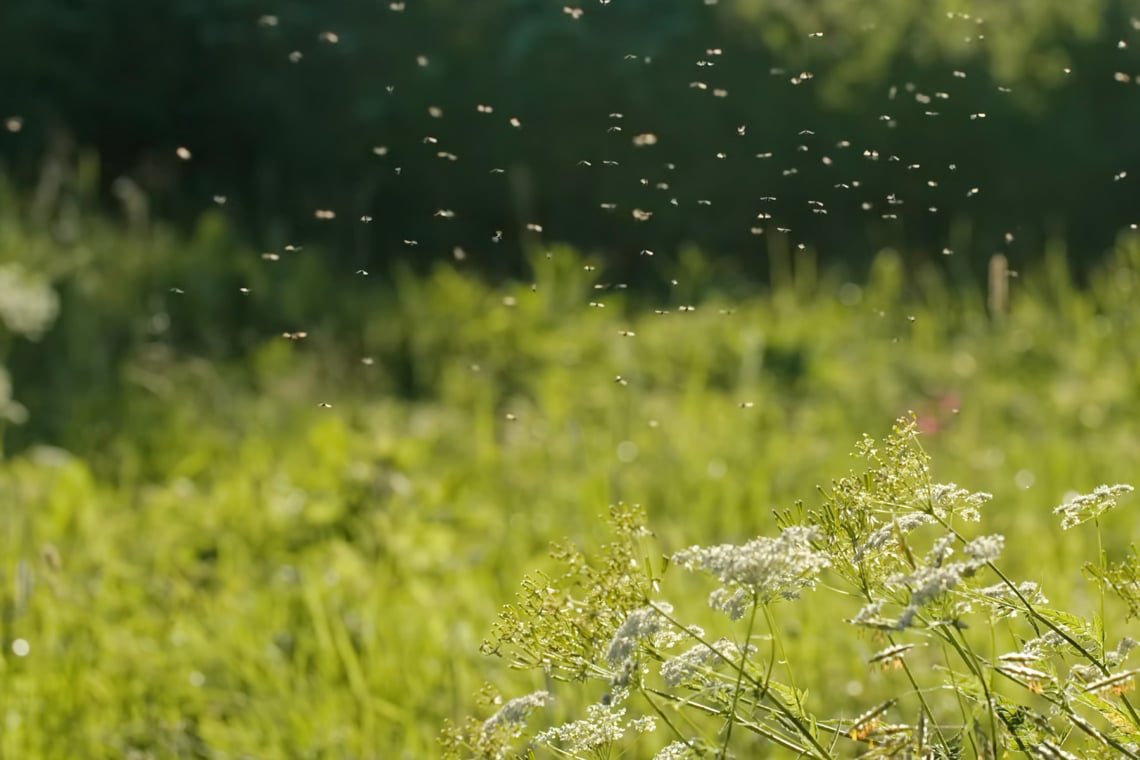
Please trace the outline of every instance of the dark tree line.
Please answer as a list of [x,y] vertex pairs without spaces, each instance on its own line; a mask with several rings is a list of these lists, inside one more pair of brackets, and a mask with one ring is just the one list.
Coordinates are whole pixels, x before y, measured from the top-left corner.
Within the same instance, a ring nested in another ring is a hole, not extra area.
[[45,155],[72,159],[86,149],[99,155],[98,194],[117,214],[125,176],[147,202],[147,213],[185,225],[217,203],[252,245],[269,250],[299,241],[320,243],[344,273],[402,260],[425,264],[457,256],[489,274],[525,273],[524,249],[556,240],[603,252],[616,274],[636,280],[663,270],[639,267],[648,250],[665,259],[695,243],[727,271],[765,277],[777,252],[814,252],[823,262],[857,271],[885,245],[976,273],[997,249],[1019,265],[1040,254],[1048,240],[1064,241],[1077,268],[1104,252],[1120,229],[1139,222],[1140,142],[1140,10],[1126,0],[1081,4],[1037,0],[981,5],[983,20],[924,3],[878,0],[853,13],[837,2],[614,0],[608,4],[534,0],[409,0],[405,2],[202,0],[77,2],[73,0],[13,0],[0,6],[0,108],[23,120],[0,140],[0,154],[14,182],[30,191],[42,178]]

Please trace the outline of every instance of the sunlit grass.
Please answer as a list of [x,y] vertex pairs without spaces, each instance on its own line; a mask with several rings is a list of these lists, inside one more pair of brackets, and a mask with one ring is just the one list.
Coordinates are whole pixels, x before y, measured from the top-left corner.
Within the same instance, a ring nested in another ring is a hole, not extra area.
[[[865,287],[805,276],[743,301],[697,292],[675,302],[635,305],[618,290],[596,290],[582,259],[563,249],[535,261],[535,282],[495,290],[444,267],[432,278],[402,283],[399,302],[382,305],[353,326],[355,341],[275,339],[259,348],[242,372],[175,358],[137,357],[127,378],[160,376],[161,383],[137,383],[113,421],[111,445],[73,455],[41,447],[2,463],[0,752],[11,757],[417,757],[434,756],[441,723],[472,713],[471,694],[489,679],[511,694],[544,686],[477,652],[495,614],[527,571],[548,567],[547,544],[566,535],[589,547],[607,537],[600,517],[616,501],[643,504],[666,552],[696,543],[741,542],[773,529],[772,510],[818,501],[816,486],[849,472],[849,448],[863,433],[882,434],[899,415],[914,409],[940,479],[995,494],[982,528],[1009,536],[1003,562],[1011,573],[1043,583],[1055,605],[1090,612],[1078,564],[1094,547],[1088,534],[1062,533],[1051,510],[1070,490],[1132,479],[1140,453],[1139,248],[1125,240],[1114,263],[1086,291],[1073,288],[1057,269],[1020,273],[1005,315],[987,315],[984,295],[930,279],[908,284],[899,258],[884,254]],[[856,710],[865,653],[839,640],[821,617],[802,617],[789,632],[807,653],[797,684],[836,710]],[[1109,516],[1103,533],[1110,558],[1125,554],[1134,520],[1123,510]],[[556,714],[570,716],[585,708],[560,700]]]

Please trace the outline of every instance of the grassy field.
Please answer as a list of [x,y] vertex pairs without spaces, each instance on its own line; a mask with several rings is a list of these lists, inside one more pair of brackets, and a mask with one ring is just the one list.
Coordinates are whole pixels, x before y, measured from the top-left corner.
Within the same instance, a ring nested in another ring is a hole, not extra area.
[[[1054,605],[1091,614],[1096,606],[1082,579],[1081,562],[1097,549],[1095,533],[1063,532],[1051,510],[1071,492],[1140,478],[1140,241],[1132,239],[1086,289],[1074,288],[1058,259],[1012,280],[1008,312],[989,315],[984,291],[949,286],[935,277],[906,278],[899,257],[885,253],[861,287],[799,269],[767,293],[740,301],[682,283],[668,303],[633,305],[621,289],[600,288],[580,257],[562,249],[535,260],[535,283],[494,290],[450,269],[408,282],[337,338],[265,339],[241,365],[139,353],[120,379],[127,391],[103,422],[114,432],[86,452],[38,446],[0,461],[0,756],[7,758],[415,758],[435,756],[442,723],[480,711],[472,697],[486,680],[513,696],[545,685],[540,674],[512,672],[502,660],[478,653],[494,617],[528,571],[550,568],[549,543],[567,537],[589,548],[608,540],[603,517],[612,503],[642,504],[666,554],[695,543],[740,542],[775,530],[772,511],[819,500],[818,487],[851,470],[850,450],[864,433],[883,436],[899,416],[914,410],[938,479],[995,494],[982,527],[1007,535],[1004,568],[1042,584]],[[835,629],[830,615],[807,604],[781,621],[790,635],[800,683],[822,714],[857,714],[898,685],[865,665],[876,644]],[[1126,504],[1103,522],[1107,556],[1119,559],[1135,535],[1134,507]],[[556,717],[574,716],[599,694],[570,688],[559,695]],[[1107,621],[1112,638],[1137,629],[1115,612]]]

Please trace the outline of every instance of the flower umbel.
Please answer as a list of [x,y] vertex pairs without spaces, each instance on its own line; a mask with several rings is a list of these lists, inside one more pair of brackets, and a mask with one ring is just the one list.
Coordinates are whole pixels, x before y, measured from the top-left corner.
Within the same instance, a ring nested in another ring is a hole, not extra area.
[[675,563],[689,570],[702,569],[718,577],[726,587],[710,595],[710,605],[726,612],[734,619],[739,619],[752,597],[762,603],[798,597],[800,589],[813,587],[820,572],[831,564],[824,552],[816,551],[811,544],[817,533],[814,528],[792,526],[787,528],[776,538],[760,537],[741,545],[727,544],[704,548],[695,546],[677,553],[672,557]]
[[956,514],[966,521],[976,522],[980,521],[980,511],[982,506],[993,498],[992,494],[981,492],[973,492],[960,488],[954,482],[944,484],[935,484],[931,485],[932,502],[931,506],[935,514],[944,520]]
[[633,658],[641,641],[662,632],[670,626],[669,621],[662,615],[662,611],[668,613],[672,611],[672,606],[664,602],[659,602],[656,607],[646,607],[632,611],[616,632],[607,651],[607,660],[611,666],[616,668]]
[[512,699],[505,703],[502,708],[484,722],[483,731],[485,735],[489,735],[501,729],[505,729],[512,734],[521,735],[521,730],[525,725],[530,712],[551,702],[554,698],[546,691],[537,691],[528,695]]
[[1134,489],[1131,485],[1123,484],[1097,486],[1091,494],[1079,495],[1053,509],[1054,514],[1062,515],[1062,528],[1066,530],[1098,517],[1113,508],[1117,505],[1117,499],[1120,495],[1132,492]]
[[[709,682],[703,673],[722,662],[738,662],[741,658],[742,652],[736,643],[726,638],[722,638],[710,646],[702,643],[664,662],[660,670],[662,678],[671,687],[694,679],[704,684]],[[748,651],[750,655],[757,651],[757,647],[749,645]]]
[[997,558],[1004,544],[1004,537],[996,534],[976,538],[965,545],[963,552],[968,558],[961,561],[947,562],[952,553],[952,535],[945,536],[937,540],[927,556],[927,564],[908,574],[899,574],[888,579],[888,584],[907,587],[910,591],[910,601],[894,625],[896,629],[903,630],[911,626],[915,617],[924,606],[955,588],[964,578],[971,577],[980,569]]
[[587,707],[587,719],[575,721],[543,731],[535,738],[538,743],[550,745],[559,745],[560,749],[572,755],[579,755],[601,749],[623,738],[626,731],[637,733],[645,733],[654,731],[656,727],[656,719],[651,717],[642,717],[622,722],[627,709],[613,705],[594,704]]

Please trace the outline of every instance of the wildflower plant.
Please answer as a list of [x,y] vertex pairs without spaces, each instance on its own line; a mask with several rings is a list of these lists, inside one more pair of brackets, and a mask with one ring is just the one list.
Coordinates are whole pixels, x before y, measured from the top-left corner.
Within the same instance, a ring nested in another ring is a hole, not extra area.
[[[1088,617],[1052,607],[1036,582],[1012,580],[1001,568],[1005,537],[973,530],[992,496],[933,481],[914,418],[900,420],[882,442],[866,437],[855,448],[860,467],[820,491],[820,505],[810,509],[801,502],[777,515],[778,534],[734,545],[692,546],[659,561],[641,509],[616,507],[610,517],[618,537],[592,561],[568,546],[556,550],[568,569],[559,579],[530,578],[516,602],[504,608],[485,650],[508,657],[516,667],[541,669],[565,703],[582,704],[574,694],[588,680],[603,682],[605,696],[575,720],[522,731],[521,720],[551,697],[545,692],[508,703],[490,718],[447,727],[442,740],[449,757],[506,757],[515,755],[587,758],[627,756],[673,758],[775,756],[801,757],[996,758],[1014,754],[1036,758],[1140,758],[1140,715],[1128,694],[1139,671],[1125,665],[1136,641],[1111,629],[1104,599],[1113,593],[1136,615],[1139,583],[1136,557],[1110,564],[1102,552],[1085,572],[1100,590],[1100,613]],[[805,614],[805,602],[813,615],[835,614],[832,623],[879,645],[866,664],[891,679],[892,696],[851,715],[821,715],[812,694],[796,685],[797,654],[786,636],[786,621]],[[707,576],[713,585],[706,602],[734,635],[715,637],[685,620],[700,607],[664,599],[677,570]],[[1065,529],[1098,519],[1132,488],[1106,485],[1056,508]],[[489,725],[500,733],[488,742]]]

